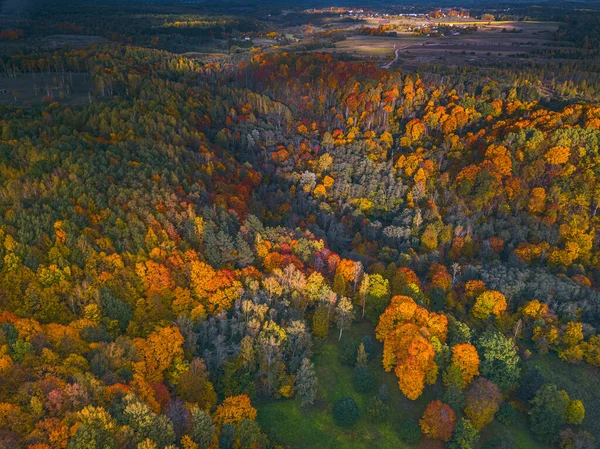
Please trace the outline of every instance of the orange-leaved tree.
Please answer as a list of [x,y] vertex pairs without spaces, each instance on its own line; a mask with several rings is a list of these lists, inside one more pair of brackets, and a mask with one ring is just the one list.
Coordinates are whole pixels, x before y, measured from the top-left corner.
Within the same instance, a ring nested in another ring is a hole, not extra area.
[[447,405],[438,400],[429,403],[421,420],[419,421],[422,433],[427,437],[444,441],[449,441],[455,426],[456,419],[454,411]]
[[476,348],[472,345],[468,343],[461,343],[452,347],[452,365],[457,366],[460,370],[462,374],[464,387],[466,386],[471,382],[473,378],[479,374],[479,357]]
[[134,368],[135,372],[141,375],[149,382],[161,382],[163,379],[163,374],[171,365],[177,359],[182,359],[184,355],[183,348],[182,348],[184,340],[178,328],[174,326],[159,328],[145,339],[135,339],[134,343],[138,353],[141,357],[141,361],[135,363]]
[[234,424],[243,420],[255,420],[257,413],[256,409],[251,404],[249,396],[243,394],[235,396],[231,396],[227,398],[218,406],[213,415],[213,421],[218,425],[222,425],[227,423]]
[[432,339],[436,339],[442,342],[446,340],[447,328],[447,319],[444,315],[431,312],[416,304],[412,298],[405,296],[395,296],[385,311],[381,316],[376,331],[376,337],[384,343],[383,358],[384,370],[389,371],[393,368],[398,378],[399,388],[410,399],[415,400],[420,396],[426,383],[434,383],[437,376],[437,366],[434,361],[435,352]]

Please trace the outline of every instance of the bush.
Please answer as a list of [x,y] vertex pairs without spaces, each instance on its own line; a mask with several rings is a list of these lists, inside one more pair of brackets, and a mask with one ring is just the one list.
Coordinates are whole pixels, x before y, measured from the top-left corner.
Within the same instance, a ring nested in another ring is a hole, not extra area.
[[502,403],[500,406],[496,416],[498,420],[503,424],[509,426],[515,423],[517,416],[516,411],[512,405],[508,403]]
[[443,401],[452,407],[455,412],[459,412],[464,408],[465,404],[464,394],[462,390],[455,384],[451,384],[446,390],[443,395]]
[[499,435],[494,436],[483,445],[481,449],[516,449],[516,445],[514,440],[512,436],[508,431],[504,433]]
[[535,397],[531,402],[530,417],[530,427],[533,434],[542,442],[549,443],[557,437],[562,427],[566,422],[566,411],[570,401],[568,394],[563,390],[559,390],[557,386],[553,384],[547,384],[539,389]]
[[362,340],[362,343],[364,347],[366,353],[369,360],[373,360],[375,358],[376,354],[375,355],[375,350],[372,339],[370,336],[364,336]]
[[479,433],[475,427],[471,423],[468,419],[462,418],[455,427],[453,437],[448,446],[451,449],[474,449],[479,439]]
[[335,422],[339,426],[346,427],[350,427],[354,425],[360,416],[360,411],[356,403],[352,397],[345,397],[335,402],[332,410]]
[[373,387],[373,377],[368,367],[356,367],[353,372],[353,384],[356,391],[360,393],[366,393],[371,391]]
[[389,406],[385,402],[381,400],[379,396],[374,396],[370,401],[368,407],[367,412],[370,418],[374,421],[379,421],[384,419],[387,417],[389,410]]
[[379,389],[378,394],[378,399],[379,399],[384,402],[387,402],[389,399],[389,390],[386,384],[382,384]]
[[400,424],[399,431],[399,436],[402,441],[406,443],[411,445],[415,445],[419,443],[421,439],[421,432],[420,427],[417,421],[413,419],[407,419]]
[[353,339],[348,339],[340,341],[340,360],[342,364],[349,366],[355,366],[357,357],[358,348],[360,343]]
[[546,380],[544,376],[540,370],[536,366],[532,366],[526,370],[520,381],[520,386],[518,390],[518,394],[519,398],[525,401],[529,401],[533,399],[540,388],[544,385]]

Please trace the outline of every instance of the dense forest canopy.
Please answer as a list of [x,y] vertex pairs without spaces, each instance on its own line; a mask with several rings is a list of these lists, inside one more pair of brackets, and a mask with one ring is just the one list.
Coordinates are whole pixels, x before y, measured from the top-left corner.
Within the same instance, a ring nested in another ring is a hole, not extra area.
[[[595,448],[600,434],[600,237],[600,11],[553,4],[543,8],[519,3],[508,8],[447,9],[444,4],[375,9],[355,15],[353,8],[295,9],[238,2],[228,10],[210,4],[130,4],[54,2],[8,14],[15,5],[4,1],[0,22],[0,449],[188,448],[192,449],[358,447],[447,448]],[[536,26],[514,55],[456,51],[455,64],[414,62],[412,38],[428,44],[504,33],[517,35]],[[359,39],[373,46],[386,39],[409,39],[409,51],[392,41],[391,63],[333,49]],[[414,27],[418,20],[469,26],[468,35],[427,35]]]

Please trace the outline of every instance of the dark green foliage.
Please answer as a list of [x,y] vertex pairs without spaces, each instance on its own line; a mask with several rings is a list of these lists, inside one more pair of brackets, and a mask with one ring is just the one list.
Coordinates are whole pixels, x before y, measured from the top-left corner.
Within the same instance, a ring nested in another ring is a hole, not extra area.
[[347,339],[340,341],[340,361],[344,364],[350,366],[355,366],[357,358],[357,354],[358,348],[360,344],[357,340],[353,339]]
[[536,86],[528,85],[524,85],[517,88],[517,95],[520,100],[526,102],[536,101],[540,99],[540,92]]
[[431,291],[429,295],[430,297],[430,305],[432,310],[438,312],[444,310],[446,303],[446,295],[444,291],[439,287],[437,287]]
[[399,426],[398,431],[400,439],[408,444],[414,445],[418,444],[421,439],[421,432],[420,427],[417,421],[413,419],[408,419],[401,422]]
[[373,388],[374,380],[370,370],[368,367],[356,367],[353,372],[353,384],[356,391],[360,393],[366,393],[370,392]]
[[524,373],[520,380],[520,385],[517,393],[522,400],[528,401],[532,400],[535,396],[537,392],[545,383],[545,378],[541,371],[535,366],[530,366]]
[[130,306],[119,299],[109,290],[102,287],[100,297],[102,310],[105,315],[112,320],[118,321],[120,331],[124,333],[133,315],[132,309]]
[[565,414],[569,399],[568,395],[563,391],[559,390],[554,384],[548,384],[539,389],[535,397],[531,402],[530,419],[531,429],[534,434],[539,440],[550,444],[558,435],[562,427],[565,423]]
[[464,392],[457,385],[453,383],[445,390],[443,397],[443,402],[448,404],[456,412],[461,411],[464,407],[465,403]]
[[197,406],[191,409],[190,418],[190,426],[189,435],[195,443],[199,445],[199,449],[207,449],[211,442],[215,433],[215,427],[212,421],[210,414],[203,410],[200,410]]
[[360,411],[357,404],[352,397],[346,397],[337,401],[334,405],[332,411],[336,424],[343,427],[349,427],[353,426],[360,417]]
[[22,362],[25,356],[32,353],[34,349],[32,344],[22,339],[18,339],[15,343],[11,345],[11,348],[14,360],[17,362]]
[[296,375],[294,390],[297,396],[300,400],[302,406],[311,405],[313,404],[316,395],[317,379],[313,363],[308,359],[304,358],[301,366]]
[[507,426],[511,426],[515,423],[517,416],[516,410],[514,408],[510,403],[502,403],[500,406],[498,411],[496,415],[497,420]]
[[4,323],[0,324],[0,329],[3,333],[7,343],[10,345],[14,344],[18,338],[19,334],[15,327],[9,323]]
[[232,449],[235,441],[235,437],[236,431],[235,427],[232,424],[226,423],[222,426],[221,433],[219,436],[219,449]]
[[242,268],[251,265],[254,261],[255,256],[250,247],[240,232],[238,232],[235,245],[237,252],[237,258],[236,262],[237,266]]
[[519,358],[513,341],[497,331],[492,330],[488,330],[481,336],[477,342],[477,348],[481,359],[479,368],[481,375],[487,378],[493,382],[504,392],[508,392],[514,390],[518,385],[520,375]]
[[236,438],[241,442],[240,449],[250,449],[267,447],[268,441],[267,437],[261,430],[257,422],[249,420],[243,420],[236,425]]
[[368,407],[368,413],[371,418],[375,421],[379,421],[384,419],[388,416],[389,410],[389,392],[386,384],[382,384],[377,395],[374,396],[370,401]]
[[521,449],[516,446],[515,440],[511,432],[507,431],[502,434],[492,436],[484,445],[483,443],[482,449]]
[[375,351],[375,346],[374,348],[372,337],[367,335],[363,337],[362,342],[366,353],[369,360],[373,360],[376,356]]
[[240,394],[247,394],[252,398],[256,393],[256,388],[253,373],[239,367],[235,360],[224,365],[224,374],[220,380],[221,384],[221,388],[225,396],[234,396]]
[[82,338],[83,338],[89,342],[108,342],[112,340],[111,336],[106,331],[103,327],[93,326],[88,326],[82,329],[81,334]]
[[379,422],[387,418],[389,411],[389,405],[385,402],[378,396],[374,396],[369,402],[367,412],[370,418],[374,421]]

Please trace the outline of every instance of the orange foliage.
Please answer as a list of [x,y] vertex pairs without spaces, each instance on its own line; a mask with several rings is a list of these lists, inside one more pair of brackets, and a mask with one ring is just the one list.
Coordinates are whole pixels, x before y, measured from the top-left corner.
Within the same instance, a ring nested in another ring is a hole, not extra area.
[[494,252],[498,253],[498,254],[502,252],[504,248],[504,240],[498,237],[494,236],[493,236],[489,238],[490,246]]
[[435,337],[441,341],[445,341],[447,332],[447,320],[445,315],[430,312],[416,304],[412,298],[405,296],[394,296],[385,312],[381,316],[376,331],[377,339],[384,342],[383,359],[384,370],[389,371],[393,368],[398,378],[399,388],[411,400],[417,399],[421,394],[426,381],[435,381],[435,376],[430,375],[437,372],[437,367],[434,362],[435,351],[430,338]]
[[569,159],[571,151],[570,148],[566,147],[557,146],[552,148],[546,152],[545,156],[545,160],[550,164],[557,165],[562,165],[566,163]]
[[190,262],[190,273],[193,295],[203,303],[205,310],[211,313],[217,313],[222,310],[228,310],[235,301],[241,295],[241,284],[235,277],[233,272],[229,270],[215,270],[209,265],[203,262],[195,261]]
[[521,311],[524,317],[530,318],[535,320],[544,318],[548,313],[548,306],[536,299],[534,299],[524,305]]
[[486,152],[486,156],[493,164],[495,171],[502,176],[510,176],[512,172],[512,161],[510,157],[510,154],[506,147],[500,146],[491,145]]
[[476,349],[473,345],[466,343],[458,344],[452,347],[452,364],[460,368],[462,373],[464,384],[465,386],[469,384],[475,376],[479,375],[479,357]]
[[356,264],[354,261],[347,259],[342,259],[336,269],[336,275],[340,274],[349,282],[355,281],[356,271],[355,273],[356,268]]
[[407,267],[401,267],[396,270],[396,276],[398,276],[400,281],[403,285],[414,284],[421,287],[421,283],[418,277],[415,272],[411,269]]
[[421,420],[419,421],[422,433],[427,437],[444,441],[449,441],[455,426],[456,418],[453,410],[447,405],[438,400],[437,400],[428,404],[428,405]]
[[516,256],[520,259],[525,262],[530,263],[534,260],[539,259],[543,254],[545,252],[549,250],[549,243],[543,242],[540,244],[533,244],[522,242],[515,248],[514,252]]
[[213,415],[213,421],[220,426],[226,423],[233,424],[243,420],[255,420],[257,413],[256,409],[251,404],[250,398],[247,395],[243,394],[241,395],[228,397],[219,405]]
[[430,280],[432,289],[438,287],[446,292],[450,291],[452,284],[452,276],[448,273],[447,268],[443,265],[436,263],[432,263],[429,270],[428,277]]
[[528,210],[533,214],[540,214],[544,210],[546,199],[546,193],[544,187],[537,187],[532,189],[528,205]]
[[171,327],[159,328],[145,339],[137,339],[133,341],[142,360],[134,364],[135,372],[140,374],[149,382],[161,382],[163,378],[163,373],[173,362],[177,358],[183,358],[183,351],[182,347],[184,339],[176,326],[169,326]]

